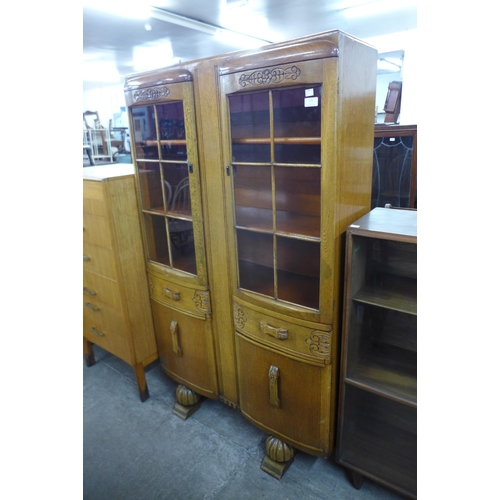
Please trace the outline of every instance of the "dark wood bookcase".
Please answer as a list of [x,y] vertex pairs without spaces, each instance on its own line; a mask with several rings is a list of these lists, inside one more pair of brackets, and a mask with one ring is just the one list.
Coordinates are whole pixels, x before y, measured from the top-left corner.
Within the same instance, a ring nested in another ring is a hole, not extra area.
[[416,498],[417,486],[417,259],[416,210],[376,208],[349,226],[347,230],[344,316],[340,375],[337,461],[350,471],[355,487],[360,488],[364,477],[368,477],[412,498]]

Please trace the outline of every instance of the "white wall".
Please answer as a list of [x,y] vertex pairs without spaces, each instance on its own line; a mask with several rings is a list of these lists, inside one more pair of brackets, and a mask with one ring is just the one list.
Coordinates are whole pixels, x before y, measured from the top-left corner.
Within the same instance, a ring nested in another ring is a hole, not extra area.
[[[417,66],[416,60],[417,56],[417,30],[415,29],[363,40],[373,46],[381,53],[404,50],[404,58],[403,67],[400,76],[403,83],[401,109],[399,123],[404,124],[418,124],[418,118],[417,112],[418,104],[418,89]],[[398,80],[392,75],[379,75],[377,82],[377,104],[379,107],[379,112],[383,111],[383,107],[389,81]],[[382,106],[380,106],[379,99],[381,95],[384,95]]]
[[[113,119],[113,126],[128,126],[126,112],[121,113],[121,108],[125,108],[124,86],[121,82],[120,84],[104,86],[89,90],[83,91],[83,109],[82,113],[86,111],[97,111],[102,125],[107,129],[110,119]],[[126,123],[115,123],[114,115],[121,114],[121,121]]]

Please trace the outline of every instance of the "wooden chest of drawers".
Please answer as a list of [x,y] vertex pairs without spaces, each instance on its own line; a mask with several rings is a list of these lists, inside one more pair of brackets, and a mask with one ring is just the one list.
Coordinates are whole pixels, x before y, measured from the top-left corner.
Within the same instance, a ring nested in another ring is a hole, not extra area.
[[141,400],[146,400],[149,395],[143,367],[158,358],[148,288],[132,165],[118,164],[83,168],[83,336],[85,357],[88,367],[95,363],[91,344],[96,344],[120,358],[134,368]]

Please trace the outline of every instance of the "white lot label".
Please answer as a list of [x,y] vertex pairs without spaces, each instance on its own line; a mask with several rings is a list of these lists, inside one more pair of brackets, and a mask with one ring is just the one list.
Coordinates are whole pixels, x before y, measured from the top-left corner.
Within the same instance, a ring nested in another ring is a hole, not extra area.
[[314,95],[314,89],[306,89],[305,92],[305,97],[315,96]]
[[304,100],[304,107],[314,107],[318,106],[318,97],[306,97]]

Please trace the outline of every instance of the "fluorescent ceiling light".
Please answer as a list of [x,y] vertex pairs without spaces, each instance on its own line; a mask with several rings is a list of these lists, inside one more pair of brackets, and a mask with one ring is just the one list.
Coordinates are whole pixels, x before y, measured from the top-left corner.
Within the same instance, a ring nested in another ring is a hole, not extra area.
[[134,47],[133,52],[133,65],[134,71],[145,71],[158,68],[158,63],[163,67],[174,63],[173,58],[173,53],[171,43],[169,39],[163,39],[152,43]]
[[399,10],[403,8],[416,7],[417,0],[376,0],[364,3],[350,7],[346,7],[344,11],[344,17],[351,18],[366,17],[376,15],[383,12]]
[[[227,40],[233,40],[227,43],[233,43],[239,46],[243,43],[245,46],[252,42],[254,47],[257,42],[259,47],[264,44],[271,43],[270,41],[254,36],[237,32],[221,27],[202,22],[188,17],[183,16],[161,9],[152,6],[150,10],[151,17],[165,22],[174,24],[219,37],[223,37],[228,36]],[[229,38],[229,35],[240,35],[237,37]]]
[[135,19],[148,19],[150,16],[150,6],[148,0],[84,0],[83,3],[84,7],[90,8],[107,12],[117,16],[134,18]]
[[377,68],[379,71],[394,72],[400,72],[401,70],[401,65],[388,59],[378,59],[377,62]]

